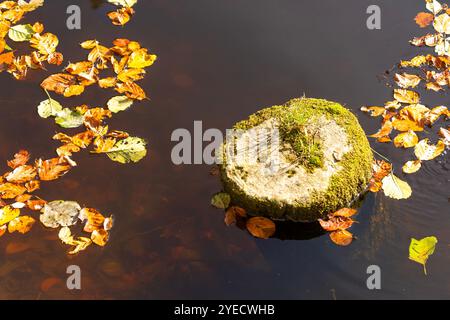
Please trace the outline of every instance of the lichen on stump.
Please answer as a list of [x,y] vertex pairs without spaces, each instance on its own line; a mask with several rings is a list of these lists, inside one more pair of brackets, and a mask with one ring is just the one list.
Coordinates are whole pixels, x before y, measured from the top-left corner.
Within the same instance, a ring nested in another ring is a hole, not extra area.
[[[264,109],[252,115],[248,119],[237,123],[233,128],[238,134],[228,136],[219,153],[221,177],[226,192],[230,194],[233,202],[255,214],[267,216],[275,219],[301,221],[314,221],[348,205],[364,191],[372,174],[373,155],[367,138],[356,117],[348,110],[340,104],[321,99],[299,98],[290,101],[283,105]],[[263,156],[250,156],[256,161],[236,161],[240,157],[230,156],[231,152],[239,154],[239,150],[255,150],[270,150]],[[263,141],[269,140],[275,131],[279,134],[277,149],[270,149]]]

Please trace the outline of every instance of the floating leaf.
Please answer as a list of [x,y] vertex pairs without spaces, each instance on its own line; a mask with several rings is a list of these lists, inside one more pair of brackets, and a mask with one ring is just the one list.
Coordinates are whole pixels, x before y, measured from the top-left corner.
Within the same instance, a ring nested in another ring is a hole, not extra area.
[[109,150],[106,153],[111,160],[124,164],[131,162],[138,162],[146,156],[147,152],[146,147],[146,143],[144,139],[136,137],[129,137],[119,141]]
[[8,223],[16,218],[20,215],[20,210],[18,209],[16,209],[8,205],[2,208],[0,208],[0,226],[1,226]]
[[81,209],[80,205],[76,202],[72,201],[67,201],[60,200],[47,203],[41,211],[40,220],[46,227],[53,228],[57,228],[61,226],[65,227],[74,225],[78,219],[78,215]]
[[52,99],[48,99],[41,102],[38,107],[38,112],[39,116],[43,118],[47,118],[51,116],[57,116],[57,114],[63,110],[63,108],[61,104],[57,101]]
[[343,208],[329,215],[336,217],[344,217],[348,218],[351,217],[357,213],[357,210],[352,208]]
[[21,166],[26,164],[29,160],[30,156],[29,152],[25,150],[20,150],[19,152],[14,155],[14,159],[10,161],[7,162],[7,165],[13,169],[14,169]]
[[408,148],[413,147],[417,144],[419,140],[417,134],[414,133],[414,131],[410,130],[407,132],[401,133],[394,138],[394,145],[399,148],[399,147]]
[[443,141],[441,140],[440,139],[436,145],[432,145],[428,144],[429,139],[427,138],[422,140],[415,146],[414,152],[417,158],[422,161],[427,160],[431,160],[437,157],[442,154],[445,149],[445,145]]
[[29,24],[24,24],[26,25],[16,25],[10,28],[8,34],[9,38],[14,41],[19,42],[29,41],[34,33],[33,27]]
[[421,12],[417,14],[415,18],[415,22],[422,28],[424,28],[428,26],[432,23],[434,19],[434,15],[430,13]]
[[247,230],[255,237],[264,239],[268,239],[269,238],[275,233],[276,229],[275,223],[271,220],[267,218],[263,217],[252,217],[247,221],[246,226]]
[[446,12],[435,17],[433,23],[434,28],[437,32],[441,33],[450,34],[450,17]]
[[421,81],[421,78],[416,75],[404,73],[402,74],[395,73],[394,79],[399,87],[404,88],[413,88],[417,86]]
[[228,208],[231,201],[231,198],[229,194],[222,192],[214,195],[211,201],[211,204],[215,207],[221,209],[226,209]]
[[30,231],[35,222],[35,219],[29,216],[20,216],[9,222],[8,226],[8,230],[10,233],[17,232],[24,234]]
[[418,93],[410,90],[402,89],[394,89],[394,99],[402,103],[406,103],[413,104],[419,103],[420,97]]
[[133,7],[137,2],[137,0],[108,0],[109,3],[119,6],[126,7]]
[[412,193],[411,188],[408,183],[400,179],[392,174],[387,175],[382,181],[382,187],[385,195],[394,199],[400,200],[401,199],[406,199],[410,197]]
[[426,267],[426,263],[429,257],[434,253],[435,247],[438,241],[436,237],[430,236],[431,237],[426,237],[420,240],[415,240],[417,239],[412,238],[409,248],[409,259],[423,265],[425,275],[427,274]]
[[57,115],[54,122],[64,128],[76,128],[84,124],[84,116],[77,111],[68,108],[64,108],[64,109],[57,113]]
[[354,221],[351,218],[343,216],[334,216],[330,215],[328,220],[318,219],[319,222],[321,226],[324,230],[329,231],[344,230],[349,228],[353,225]]
[[403,172],[410,174],[413,173],[417,172],[421,167],[421,160],[413,160],[415,161],[410,161],[406,162],[402,168]]
[[117,113],[123,111],[127,109],[133,105],[133,100],[129,98],[126,96],[117,96],[110,99],[107,104],[109,110],[115,113]]
[[336,244],[340,246],[347,246],[351,244],[353,240],[353,234],[346,230],[337,230],[339,231],[334,231],[330,233],[330,239]]

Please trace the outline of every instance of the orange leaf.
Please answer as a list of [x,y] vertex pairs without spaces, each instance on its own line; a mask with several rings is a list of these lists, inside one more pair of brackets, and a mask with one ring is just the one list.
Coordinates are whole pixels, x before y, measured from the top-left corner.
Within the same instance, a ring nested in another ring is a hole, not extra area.
[[346,230],[338,230],[340,231],[335,231],[331,233],[330,234],[330,239],[336,244],[342,246],[347,246],[352,243],[353,237],[352,233],[351,233]]
[[418,24],[421,28],[425,28],[426,27],[432,23],[434,19],[434,15],[430,13],[422,12],[420,12],[416,15],[415,20],[416,24]]
[[263,217],[252,217],[247,221],[246,226],[247,230],[255,237],[264,239],[268,239],[270,237],[275,233],[276,229],[275,223],[271,220],[267,218]]

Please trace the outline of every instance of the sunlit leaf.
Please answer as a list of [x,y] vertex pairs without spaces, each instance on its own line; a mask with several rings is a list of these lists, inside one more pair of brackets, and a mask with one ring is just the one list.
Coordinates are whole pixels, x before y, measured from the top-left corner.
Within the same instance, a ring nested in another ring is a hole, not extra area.
[[445,145],[443,141],[439,140],[436,145],[432,145],[428,144],[429,139],[427,138],[422,140],[415,146],[414,152],[417,158],[422,161],[427,160],[431,160],[437,157],[442,154],[445,149]]
[[30,231],[35,222],[35,219],[29,216],[21,216],[16,218],[9,222],[8,226],[8,230],[10,233],[17,232],[24,234]]
[[106,153],[111,160],[118,162],[123,164],[131,162],[137,162],[144,158],[147,154],[146,143],[142,138],[134,137],[130,137],[119,141],[108,151]]
[[413,88],[417,86],[421,81],[421,78],[416,75],[406,73],[400,74],[396,73],[394,77],[394,79],[399,87],[404,88]]
[[55,123],[59,125],[64,128],[76,128],[84,124],[84,116],[77,111],[69,108],[65,108],[60,111],[57,114],[55,118]]
[[410,174],[414,173],[420,170],[421,166],[421,160],[416,160],[412,161],[409,161],[404,164],[402,168],[403,172]]
[[66,227],[74,225],[77,221],[79,213],[81,209],[80,205],[76,202],[72,201],[65,201],[60,200],[47,203],[41,211],[40,220],[46,227],[53,228],[57,228],[60,226]]
[[431,24],[432,23],[434,19],[434,15],[430,13],[421,12],[417,14],[415,18],[415,22],[422,28],[424,28]]
[[414,104],[419,103],[420,97],[418,93],[410,90],[402,89],[394,89],[394,99],[402,103]]
[[450,16],[446,13],[442,13],[434,18],[433,25],[435,30],[440,33],[450,34]]
[[399,148],[399,147],[408,148],[413,147],[418,143],[419,139],[417,135],[414,131],[411,130],[400,134],[395,137],[393,141],[395,146]]
[[426,263],[429,257],[434,253],[435,247],[438,241],[436,237],[430,236],[431,237],[426,237],[420,240],[413,239],[412,237],[409,248],[409,259],[423,265],[425,275],[427,274],[426,267]]
[[25,150],[20,150],[19,152],[14,155],[14,159],[7,162],[7,165],[13,169],[26,164],[29,160],[30,156],[29,152]]
[[38,114],[43,118],[47,118],[51,116],[55,116],[60,112],[61,112],[63,108],[61,104],[57,101],[52,99],[48,99],[41,102],[38,107]]
[[353,240],[353,234],[346,230],[338,230],[330,233],[330,239],[336,244],[340,246],[347,246],[351,244]]
[[117,113],[123,111],[127,109],[133,105],[133,100],[129,98],[126,96],[117,96],[110,99],[107,104],[109,110],[115,113]]
[[412,193],[412,190],[408,183],[400,179],[393,174],[389,174],[389,175],[385,177],[382,181],[382,188],[385,195],[391,198],[399,200],[402,199],[406,199],[410,197]]
[[19,42],[29,41],[34,33],[33,27],[29,24],[25,24],[27,25],[18,25],[12,26],[9,30],[8,35],[10,39],[14,41]]
[[321,226],[324,230],[329,231],[344,230],[350,228],[354,222],[351,218],[344,216],[336,216],[330,215],[328,220],[318,219],[319,222]]
[[20,210],[18,209],[16,209],[10,206],[6,206],[2,208],[0,208],[0,226],[1,226],[8,223],[16,218],[20,215]]
[[329,215],[336,217],[344,217],[348,218],[351,217],[357,213],[357,210],[352,208],[343,208]]

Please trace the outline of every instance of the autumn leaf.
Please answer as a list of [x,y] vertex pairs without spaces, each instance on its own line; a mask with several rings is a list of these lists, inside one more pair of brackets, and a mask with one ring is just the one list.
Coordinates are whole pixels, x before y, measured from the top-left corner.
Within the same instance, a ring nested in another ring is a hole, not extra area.
[[372,107],[361,107],[361,111],[369,113],[371,117],[377,117],[384,114],[386,112],[386,108],[384,107],[374,106],[370,106]]
[[27,25],[18,25],[14,26],[9,29],[8,35],[10,39],[16,42],[20,42],[29,41],[34,33],[33,27],[29,24],[25,24]]
[[378,138],[377,139],[377,141],[386,143],[391,141],[389,134],[392,132],[393,128],[392,122],[390,120],[386,120],[383,125],[378,132],[369,136],[370,137]]
[[39,116],[43,118],[47,118],[51,116],[57,116],[58,112],[61,112],[63,109],[62,105],[57,101],[49,98],[49,99],[42,101],[38,106],[38,112]]
[[13,199],[20,195],[21,195],[26,192],[26,188],[20,185],[21,184],[7,183],[0,183],[0,198],[5,199]]
[[1,226],[8,223],[16,218],[20,215],[20,210],[18,209],[16,209],[8,205],[2,208],[0,208],[0,226]]
[[271,237],[275,233],[276,229],[275,223],[271,220],[267,218],[263,217],[252,217],[247,221],[246,226],[247,230],[255,237],[263,239],[267,239]]
[[19,167],[18,167],[13,171],[8,173],[5,175],[5,179],[9,182],[14,183],[24,183],[28,182],[32,180],[36,177],[36,169],[34,166],[28,165],[23,165]]
[[385,195],[391,198],[399,200],[402,199],[406,199],[410,197],[412,193],[411,188],[408,183],[400,179],[391,173],[382,180],[382,188]]
[[443,138],[443,142],[447,147],[450,146],[450,130],[444,128],[440,128],[439,133],[439,135]]
[[433,22],[433,26],[436,31],[440,33],[450,34],[450,17],[446,12],[435,17]]
[[111,12],[110,11],[107,15],[110,19],[114,25],[123,26],[129,22],[133,14],[134,14],[134,10],[131,8],[125,7],[127,8],[121,8],[115,11]]
[[66,227],[74,225],[77,221],[79,213],[81,209],[80,205],[76,202],[72,201],[67,201],[60,200],[47,203],[41,211],[40,220],[44,226],[51,228]]
[[117,113],[125,110],[129,108],[133,105],[133,100],[129,98],[126,96],[117,96],[110,99],[107,104],[109,110],[115,113]]
[[435,247],[438,241],[436,237],[430,236],[431,237],[426,237],[420,240],[413,239],[412,237],[409,248],[409,259],[423,265],[425,275],[427,274],[426,263],[429,257],[434,253]]
[[428,26],[432,23],[434,19],[434,15],[430,13],[422,12],[421,12],[416,15],[415,20],[416,24],[417,24],[422,28],[424,28]]
[[65,158],[53,158],[45,161],[41,159],[37,160],[36,165],[38,170],[39,178],[44,181],[49,181],[57,179],[68,172],[72,167]]
[[419,139],[415,132],[411,130],[408,131],[403,133],[401,133],[395,137],[393,141],[395,146],[398,148],[402,147],[404,148],[408,148],[413,147],[418,143]]
[[406,162],[402,168],[403,172],[410,174],[417,172],[421,167],[421,160],[413,160],[415,161],[410,161]]
[[25,150],[20,150],[19,152],[14,155],[14,159],[10,161],[7,162],[7,165],[13,169],[17,169],[16,168],[26,164],[29,160],[30,156],[29,152]]
[[418,93],[410,90],[402,89],[394,89],[394,99],[402,103],[414,104],[419,103],[420,97]]
[[231,206],[233,207],[228,208],[225,214],[225,218],[224,221],[227,226],[229,226],[235,223],[238,218],[245,218],[247,215],[246,210],[242,208],[235,206]]
[[21,216],[16,218],[9,222],[8,227],[8,229],[9,233],[18,232],[22,234],[24,234],[30,231],[35,222],[35,219],[29,216]]
[[215,194],[211,200],[211,205],[219,209],[226,209],[228,208],[231,201],[231,198],[229,194],[222,192]]
[[64,227],[59,231],[58,236],[62,242],[69,245],[74,246],[73,250],[69,251],[69,255],[74,255],[80,252],[85,250],[92,242],[92,240],[86,237],[79,237],[75,239],[72,234],[69,228],[68,227]]
[[357,210],[352,208],[343,208],[331,214],[330,215],[334,217],[343,217],[347,218],[351,217],[357,213]]
[[347,246],[351,244],[353,240],[353,234],[346,230],[338,230],[330,233],[330,239],[336,244],[340,246]]
[[406,73],[400,74],[396,73],[394,77],[394,79],[398,86],[405,89],[410,88],[414,88],[421,82],[421,78],[416,75]]
[[117,6],[128,7],[133,7],[137,2],[137,0],[108,0],[108,2]]
[[445,145],[443,141],[439,140],[436,145],[432,145],[428,144],[429,139],[427,138],[422,140],[415,146],[414,152],[417,158],[422,161],[427,160],[431,160],[437,157],[442,154],[445,149]]
[[129,137],[119,141],[109,150],[105,152],[110,159],[117,162],[124,164],[132,162],[137,162],[144,158],[147,153],[146,146],[146,142],[142,138],[134,137]]
[[351,218],[343,216],[335,216],[331,215],[328,220],[318,219],[319,222],[321,226],[324,230],[329,231],[344,230],[349,228],[353,225],[354,221]]

